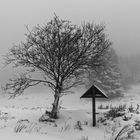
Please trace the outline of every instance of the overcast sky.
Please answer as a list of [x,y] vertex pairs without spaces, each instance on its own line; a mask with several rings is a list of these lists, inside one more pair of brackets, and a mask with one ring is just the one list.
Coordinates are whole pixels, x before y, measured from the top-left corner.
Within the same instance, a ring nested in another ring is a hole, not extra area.
[[139,53],[140,41],[140,0],[0,0],[0,54],[4,54],[12,45],[14,43],[16,44],[24,39],[24,33],[26,32],[25,25],[29,25],[30,28],[35,25],[39,24],[43,24],[49,21],[53,17],[55,12],[60,18],[71,20],[74,23],[79,24],[83,21],[93,21],[96,23],[105,23],[107,28],[106,33],[109,34],[109,38],[113,41],[113,45],[119,53],[124,54],[132,54]]
[[84,21],[93,21],[96,23],[106,23],[106,32],[113,43],[114,48],[116,49],[119,54],[123,55],[127,55],[140,53],[140,0],[0,0],[0,55],[1,63],[2,59],[2,55],[7,52],[8,48],[12,47],[13,44],[17,44],[24,39],[24,34],[26,31],[25,25],[28,25],[30,29],[35,25],[39,24],[43,24],[47,23],[51,19],[52,19],[55,13],[61,18],[66,19],[72,21],[72,23],[79,24]]

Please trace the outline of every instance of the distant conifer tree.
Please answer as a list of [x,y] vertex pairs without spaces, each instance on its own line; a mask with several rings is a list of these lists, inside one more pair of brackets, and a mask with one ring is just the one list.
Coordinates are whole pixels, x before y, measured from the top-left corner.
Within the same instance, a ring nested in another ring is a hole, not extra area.
[[109,49],[105,51],[102,57],[99,58],[104,60],[102,61],[104,64],[102,66],[94,68],[94,70],[89,72],[88,79],[89,80],[87,85],[90,86],[94,83],[96,84],[104,90],[105,90],[109,97],[117,97],[122,95],[123,88],[122,85],[122,78],[121,73],[119,67],[118,57],[114,49],[113,48],[109,48]]

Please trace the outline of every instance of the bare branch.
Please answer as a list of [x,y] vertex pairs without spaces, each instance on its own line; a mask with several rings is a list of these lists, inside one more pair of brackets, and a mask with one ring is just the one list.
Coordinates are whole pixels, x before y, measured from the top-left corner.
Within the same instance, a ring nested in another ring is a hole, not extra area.
[[52,82],[44,80],[36,79],[31,79],[29,75],[27,76],[26,74],[28,73],[23,73],[25,74],[21,74],[18,76],[13,76],[16,78],[12,79],[9,79],[9,84],[8,82],[4,88],[3,86],[3,90],[8,91],[9,95],[10,93],[12,97],[17,97],[15,96],[20,95],[22,94],[24,90],[28,88],[39,84],[42,83],[48,84],[54,91],[55,87],[55,86]]
[[54,19],[49,22],[43,26],[39,26],[39,25],[35,27],[31,30],[26,26],[28,33],[24,35],[26,36],[26,41],[22,42],[18,45],[14,45],[6,56],[5,58],[6,64],[14,64],[14,67],[24,67],[34,71],[40,71],[43,78],[43,80],[35,79],[31,76],[29,78],[29,74],[25,75],[20,75],[20,77],[12,80],[6,85],[5,90],[11,90],[12,88],[14,93],[21,94],[27,88],[42,83],[47,84],[54,92],[58,91],[60,95],[64,90],[68,90],[72,87],[83,83],[81,77],[87,70],[91,69],[91,65],[97,67],[103,65],[102,57],[107,49],[111,44],[107,38],[104,32],[105,26],[99,25],[95,25],[91,23],[87,23],[80,26],[74,25],[69,21],[59,19],[59,17],[55,15]]

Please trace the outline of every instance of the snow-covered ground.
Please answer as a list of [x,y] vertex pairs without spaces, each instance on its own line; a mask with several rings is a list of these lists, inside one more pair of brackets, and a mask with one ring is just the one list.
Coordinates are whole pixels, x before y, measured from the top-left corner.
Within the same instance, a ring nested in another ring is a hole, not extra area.
[[[92,115],[91,102],[84,99],[80,99],[81,93],[83,91],[78,90],[75,94],[71,94],[63,97],[61,105],[62,109],[60,110],[59,119],[54,122],[39,122],[39,119],[46,109],[50,110],[53,99],[51,94],[44,93],[34,94],[32,93],[28,94],[24,94],[14,99],[8,100],[7,96],[1,95],[0,98],[0,139],[7,140],[12,140],[10,139],[19,140],[25,139],[28,140],[34,139],[35,140],[109,140],[109,139],[114,131],[112,130],[120,127],[114,125],[118,125],[122,126],[126,124],[133,124],[135,120],[140,118],[140,114],[134,114],[132,119],[128,121],[121,121],[120,118],[115,120],[108,120],[106,125],[101,124],[103,123],[97,123],[97,127],[92,127]],[[130,106],[131,104],[135,107],[137,107],[137,104],[140,104],[140,85],[132,87],[125,95],[125,97],[117,99],[112,100],[96,101],[97,115],[97,121],[101,117],[102,113],[108,111],[104,109],[97,109],[101,104],[104,106],[117,106],[123,104]],[[81,125],[81,129],[80,131],[79,122]],[[115,123],[118,121],[120,123]]]

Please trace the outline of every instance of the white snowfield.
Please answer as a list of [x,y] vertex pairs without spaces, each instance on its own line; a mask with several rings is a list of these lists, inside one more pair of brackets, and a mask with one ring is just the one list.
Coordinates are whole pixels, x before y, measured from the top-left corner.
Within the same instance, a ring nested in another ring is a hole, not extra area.
[[0,134],[0,139],[3,140],[66,140],[62,138],[56,138],[58,137],[55,138],[54,136],[42,135],[34,134],[30,135],[32,134],[23,133],[17,134],[13,133],[5,132],[2,131]]
[[[53,99],[51,94],[43,93],[31,93],[22,95],[14,99],[7,100],[9,99],[1,94],[0,101],[0,140],[109,140],[110,133],[107,126],[102,125],[97,123],[97,126],[93,128],[92,125],[92,113],[91,102],[85,99],[80,100],[80,96],[85,92],[79,90],[73,94],[62,97],[62,102],[61,104],[62,108],[60,111],[59,118],[55,123],[47,122],[39,122],[38,120],[44,113],[46,109],[50,110]],[[100,104],[107,105],[111,105],[116,106],[122,104],[131,104],[135,105],[140,104],[140,86],[138,85],[132,87],[126,94],[124,98],[119,99],[111,101],[107,100],[103,101],[96,101],[97,113],[105,110],[99,110],[98,107]],[[79,121],[81,124],[81,131],[77,124]],[[133,119],[127,123],[129,124],[134,120]],[[109,124],[114,124],[110,120]],[[139,117],[135,115],[134,117]],[[98,113],[97,116],[98,119]]]

